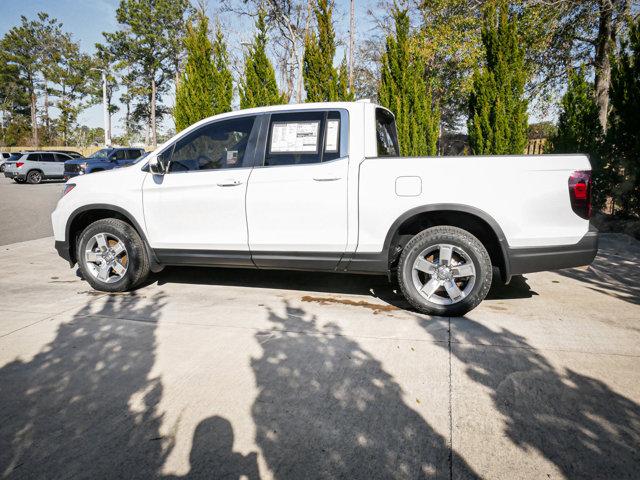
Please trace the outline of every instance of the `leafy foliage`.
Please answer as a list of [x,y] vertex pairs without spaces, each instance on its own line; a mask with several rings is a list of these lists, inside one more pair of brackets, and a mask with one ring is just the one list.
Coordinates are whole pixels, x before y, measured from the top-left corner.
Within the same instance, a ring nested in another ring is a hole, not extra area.
[[233,96],[233,78],[229,66],[229,57],[225,40],[221,28],[217,25],[212,46],[213,50],[212,58],[214,69],[214,88],[213,95],[214,115],[231,111],[231,103]]
[[628,41],[623,43],[622,51],[618,58],[613,62],[610,95],[612,109],[609,118],[610,127],[607,132],[607,143],[611,158],[618,162],[620,167],[617,171],[619,175],[618,184],[612,193],[623,213],[627,215],[640,215],[640,19],[636,19],[635,23],[631,24]]
[[524,66],[524,51],[520,44],[517,26],[517,18],[509,13],[508,3],[504,0],[498,0],[487,5],[484,12],[482,34],[482,40],[485,52],[486,64],[482,69],[473,73],[473,90],[470,97],[468,128],[470,145],[474,154],[522,154],[527,143],[527,101],[523,98],[526,79],[526,72]]
[[287,97],[279,91],[274,70],[266,52],[267,38],[267,28],[265,20],[266,12],[260,8],[256,22],[257,32],[249,51],[245,58],[244,77],[239,88],[240,100],[240,108],[247,108],[287,103]]
[[313,31],[305,38],[305,49],[303,63],[303,70],[304,84],[307,94],[306,102],[343,101],[353,100],[353,95],[348,89],[348,82],[346,66],[336,69],[333,64],[336,49],[335,42],[335,35],[332,18],[333,4],[329,4],[327,0],[317,0],[314,9],[318,32],[317,36]]
[[395,113],[401,154],[408,156],[435,155],[437,151],[437,145],[440,121],[438,108],[433,105],[431,94],[423,76],[424,68],[421,58],[415,51],[415,46],[410,35],[409,15],[406,9],[396,8],[393,13],[395,24],[395,33],[387,37],[386,48],[381,61],[381,76],[378,94],[378,102]]

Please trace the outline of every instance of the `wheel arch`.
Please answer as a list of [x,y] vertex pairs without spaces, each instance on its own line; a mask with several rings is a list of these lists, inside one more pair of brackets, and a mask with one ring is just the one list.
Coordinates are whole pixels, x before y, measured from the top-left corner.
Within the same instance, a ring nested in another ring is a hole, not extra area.
[[67,220],[65,231],[65,237],[68,243],[69,255],[69,259],[72,264],[77,263],[76,252],[77,242],[82,231],[90,224],[98,220],[106,218],[117,218],[129,224],[135,229],[142,239],[147,254],[152,267],[161,267],[154,253],[149,244],[144,231],[133,215],[123,208],[115,205],[107,204],[89,204],[74,210]]
[[407,211],[397,218],[391,226],[385,238],[383,251],[388,253],[388,264],[390,269],[394,268],[405,244],[416,234],[427,228],[440,225],[448,225],[465,229],[477,237],[487,249],[493,265],[499,268],[503,281],[508,282],[511,276],[510,272],[508,252],[508,243],[503,231],[495,219],[481,209],[463,204],[450,204],[433,204],[416,207]]

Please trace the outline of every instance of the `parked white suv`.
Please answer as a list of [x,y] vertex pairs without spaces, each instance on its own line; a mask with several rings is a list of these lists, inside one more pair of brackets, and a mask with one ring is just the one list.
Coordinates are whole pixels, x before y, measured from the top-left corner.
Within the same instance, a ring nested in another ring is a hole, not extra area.
[[590,264],[597,252],[597,234],[589,225],[591,188],[590,165],[585,155],[399,158],[394,116],[387,110],[368,102],[273,106],[228,113],[205,119],[172,138],[136,166],[72,179],[52,215],[56,249],[72,266],[77,262],[85,279],[98,291],[121,291],[134,288],[152,271],[159,271],[165,265],[223,266],[268,269],[293,269],[397,275],[402,292],[416,309],[433,315],[460,315],[480,304],[492,283],[492,267],[498,268],[504,281],[520,273]]
[[5,177],[13,179],[16,183],[24,183],[37,184],[48,179],[62,179],[64,171],[64,162],[68,160],[73,160],[72,156],[66,153],[46,151],[39,152],[25,152],[19,156],[13,157],[6,162],[4,172]]

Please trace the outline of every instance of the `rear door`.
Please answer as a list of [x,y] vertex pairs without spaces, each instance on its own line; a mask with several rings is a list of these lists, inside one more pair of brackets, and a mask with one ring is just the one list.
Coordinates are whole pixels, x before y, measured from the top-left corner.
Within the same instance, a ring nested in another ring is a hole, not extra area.
[[184,136],[161,152],[169,161],[169,170],[164,176],[148,174],[144,180],[143,195],[145,219],[150,242],[165,262],[208,264],[252,265],[248,250],[245,199],[248,179],[254,160],[258,123],[255,116],[243,116],[215,121],[204,125]]
[[346,110],[313,110],[270,114],[261,147],[262,161],[252,172],[247,193],[247,220],[249,232],[249,243],[253,260],[258,267],[279,267],[328,270],[335,268],[345,250],[347,237],[348,114]]
[[46,178],[58,178],[63,176],[64,165],[56,160],[56,154],[50,152],[40,153],[40,158],[41,168]]

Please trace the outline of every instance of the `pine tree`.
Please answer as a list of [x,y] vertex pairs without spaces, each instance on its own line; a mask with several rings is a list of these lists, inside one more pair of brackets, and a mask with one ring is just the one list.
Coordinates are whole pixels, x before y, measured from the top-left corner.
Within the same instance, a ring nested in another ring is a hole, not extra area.
[[420,56],[416,55],[410,34],[410,26],[408,10],[396,8],[393,12],[395,23],[395,35],[389,35],[386,40],[386,48],[381,61],[381,78],[378,90],[378,102],[395,113],[401,154],[408,156],[436,155],[440,118],[439,109],[433,103],[431,94],[424,78],[424,66]]
[[214,87],[213,96],[214,114],[218,114],[231,111],[231,103],[233,96],[233,78],[229,66],[229,57],[225,40],[223,34],[219,25],[217,25],[212,46],[213,50],[212,60],[214,67],[214,74],[213,79]]
[[486,66],[473,74],[473,87],[469,103],[469,117],[468,126],[469,142],[473,153],[477,155],[490,154],[522,154],[527,144],[527,101],[523,98],[526,75],[524,63],[524,49],[521,45],[517,29],[517,18],[509,14],[509,7],[506,0],[493,0],[485,8],[481,35],[486,57]]
[[607,132],[607,143],[612,162],[615,166],[615,171],[620,172],[622,177],[619,186],[614,190],[623,214],[640,216],[640,18],[630,24],[628,41],[624,42],[619,56],[613,63],[610,96],[612,109],[609,118],[609,128]]
[[241,109],[263,106],[283,104],[287,102],[286,96],[279,92],[273,67],[266,54],[267,34],[267,29],[265,21],[266,12],[261,8],[258,13],[256,24],[257,33],[248,53],[245,57],[244,77],[239,89]]
[[187,33],[185,39],[185,46],[187,53],[186,66],[176,90],[176,102],[173,113],[177,132],[182,130],[202,119],[215,114],[214,93],[216,88],[215,81],[215,69],[212,59],[212,45],[208,37],[209,30],[208,25],[208,19],[204,12],[198,12],[194,21],[187,25]]
[[348,89],[348,77],[345,61],[338,70],[333,65],[336,48],[335,43],[335,35],[332,18],[333,4],[329,4],[327,0],[317,0],[314,10],[317,23],[318,35],[312,32],[305,39],[305,51],[303,61],[303,70],[304,84],[307,94],[306,102],[343,101],[353,100],[353,94]]

